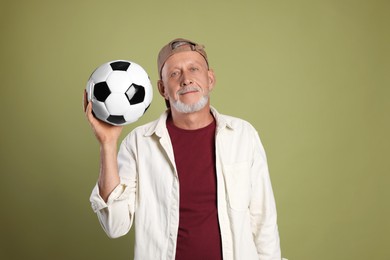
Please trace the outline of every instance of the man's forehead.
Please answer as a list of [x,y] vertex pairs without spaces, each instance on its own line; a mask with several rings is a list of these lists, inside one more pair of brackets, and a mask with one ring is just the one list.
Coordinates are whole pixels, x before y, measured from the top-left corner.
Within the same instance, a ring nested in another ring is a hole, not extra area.
[[204,66],[208,68],[207,63],[203,56],[197,52],[189,51],[182,51],[184,52],[179,52],[172,55],[167,59],[163,67],[163,69],[166,67],[173,67],[185,64],[189,65],[190,64],[199,64]]

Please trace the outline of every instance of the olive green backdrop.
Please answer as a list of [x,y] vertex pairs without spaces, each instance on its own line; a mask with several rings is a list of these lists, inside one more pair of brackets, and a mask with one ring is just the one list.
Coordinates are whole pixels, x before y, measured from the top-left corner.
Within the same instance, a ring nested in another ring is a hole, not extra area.
[[[283,256],[292,260],[390,259],[389,243],[390,195],[389,187],[390,109],[390,36],[390,1],[360,0],[296,1],[248,1],[244,0],[208,1],[114,1],[24,1],[0,2],[0,89],[1,132],[0,139],[0,259],[9,260],[18,259],[131,259],[133,254],[133,233],[113,241],[106,237],[90,207],[89,196],[98,176],[99,162],[99,149],[82,111],[82,93],[90,73],[100,64],[115,59],[130,59],[147,69],[156,90],[156,57],[163,44],[176,37],[187,37],[205,44],[217,77],[217,85],[212,95],[212,103],[220,112],[244,118],[258,129],[267,152],[279,217],[279,226]],[[154,100],[147,113],[135,126],[156,118],[164,108],[162,99],[155,90]],[[130,131],[134,126],[126,126],[124,132]]]

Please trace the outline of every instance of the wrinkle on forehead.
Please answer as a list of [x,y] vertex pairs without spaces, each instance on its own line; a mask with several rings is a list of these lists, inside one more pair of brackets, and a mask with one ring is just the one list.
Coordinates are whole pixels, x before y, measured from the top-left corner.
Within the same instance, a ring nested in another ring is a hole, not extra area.
[[188,51],[185,52],[182,52],[176,53],[169,57],[165,63],[162,69],[162,73],[168,69],[177,68],[181,68],[181,67],[186,65],[187,66],[193,64],[197,64],[201,66],[202,66],[208,70],[208,64],[202,55],[196,52]]

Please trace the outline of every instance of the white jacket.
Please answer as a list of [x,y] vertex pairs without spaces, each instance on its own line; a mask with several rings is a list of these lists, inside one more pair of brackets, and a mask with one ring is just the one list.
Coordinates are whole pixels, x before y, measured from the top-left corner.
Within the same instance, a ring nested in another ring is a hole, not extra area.
[[[175,164],[174,155],[166,125],[167,111],[157,120],[134,129],[122,142],[118,155],[119,172],[121,183],[109,196],[107,203],[99,196],[98,184],[93,190],[90,199],[93,210],[97,213],[100,223],[108,236],[114,238],[125,235],[130,229],[134,220],[136,229],[135,236],[135,259],[146,260],[169,259],[175,259],[175,253],[179,221],[179,181]],[[250,260],[254,259],[271,260],[281,260],[279,236],[278,232],[276,208],[267,165],[265,152],[255,129],[247,121],[219,114],[215,109],[210,108],[217,122],[216,135],[216,158],[218,214],[222,243],[223,259]]]

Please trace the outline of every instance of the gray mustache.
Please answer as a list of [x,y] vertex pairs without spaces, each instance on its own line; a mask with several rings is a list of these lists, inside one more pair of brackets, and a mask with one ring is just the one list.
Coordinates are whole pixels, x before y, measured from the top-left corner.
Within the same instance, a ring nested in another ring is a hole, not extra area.
[[184,94],[188,92],[195,91],[199,91],[200,93],[201,89],[199,87],[195,86],[186,86],[188,87],[184,87],[177,92],[180,95]]

